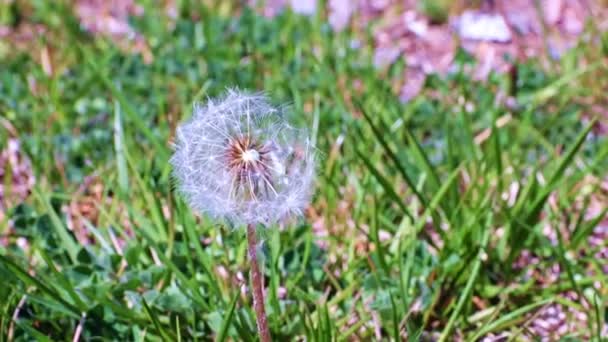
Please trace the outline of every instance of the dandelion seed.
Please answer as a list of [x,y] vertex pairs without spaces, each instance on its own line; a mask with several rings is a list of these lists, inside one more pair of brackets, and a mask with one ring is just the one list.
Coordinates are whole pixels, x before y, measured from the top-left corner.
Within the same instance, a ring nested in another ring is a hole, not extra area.
[[300,215],[310,199],[314,169],[314,159],[306,131],[290,126],[286,120],[283,109],[272,106],[265,96],[246,93],[232,89],[221,99],[195,105],[193,117],[179,127],[176,135],[175,152],[171,161],[181,191],[187,199],[191,207],[214,218],[224,219],[235,225],[250,224],[274,224],[291,216]]

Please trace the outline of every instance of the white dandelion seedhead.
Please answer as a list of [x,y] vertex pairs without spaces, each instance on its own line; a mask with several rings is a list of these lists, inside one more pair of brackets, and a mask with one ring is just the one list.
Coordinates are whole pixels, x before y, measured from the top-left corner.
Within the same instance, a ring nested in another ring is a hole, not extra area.
[[179,187],[193,209],[200,211],[212,217],[225,219],[234,224],[272,224],[294,215],[299,215],[310,199],[315,168],[313,149],[304,130],[294,128],[287,123],[283,109],[272,106],[265,96],[245,93],[237,90],[230,90],[223,98],[195,105],[192,118],[178,127],[176,135],[175,152],[171,160]]

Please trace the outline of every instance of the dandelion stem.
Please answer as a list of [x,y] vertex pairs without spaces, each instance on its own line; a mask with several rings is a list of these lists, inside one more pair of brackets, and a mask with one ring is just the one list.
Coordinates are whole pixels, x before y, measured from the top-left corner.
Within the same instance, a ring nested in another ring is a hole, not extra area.
[[247,228],[248,246],[248,253],[250,264],[250,274],[254,307],[256,315],[257,327],[261,342],[269,342],[271,341],[264,304],[263,282],[263,278],[258,265],[256,246],[256,229],[254,224],[248,224]]

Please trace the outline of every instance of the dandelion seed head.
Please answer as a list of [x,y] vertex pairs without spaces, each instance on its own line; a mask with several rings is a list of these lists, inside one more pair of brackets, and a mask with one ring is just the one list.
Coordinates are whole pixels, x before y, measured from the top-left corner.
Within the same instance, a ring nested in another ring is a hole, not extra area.
[[195,104],[192,118],[178,127],[176,134],[175,151],[171,161],[180,190],[192,208],[215,218],[224,219],[236,225],[252,223],[274,224],[292,216],[300,216],[310,199],[315,171],[314,154],[306,130],[293,128],[286,120],[283,108],[272,106],[264,95],[246,93],[236,90],[230,90],[222,99],[210,100],[204,104]]

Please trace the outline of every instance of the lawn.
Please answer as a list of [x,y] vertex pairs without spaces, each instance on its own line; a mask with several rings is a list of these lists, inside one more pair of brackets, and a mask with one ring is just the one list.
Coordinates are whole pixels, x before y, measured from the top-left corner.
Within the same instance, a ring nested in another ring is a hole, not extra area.
[[232,1],[210,6],[182,0],[170,16],[152,0],[139,1],[142,12],[130,17],[125,38],[100,34],[80,22],[69,1],[32,0],[0,5],[0,24],[21,30],[0,44],[0,341],[111,340],[126,341],[257,340],[256,323],[249,287],[246,232],[192,210],[176,188],[170,161],[176,127],[192,115],[192,103],[223,94],[229,88],[264,92],[276,105],[286,104],[293,124],[308,128],[317,152],[317,173],[312,201],[302,218],[259,230],[269,326],[275,340],[341,341],[378,340],[472,341],[535,340],[601,340],[608,337],[608,147],[605,86],[608,82],[608,36],[590,21],[579,43],[558,59],[510,60],[516,73],[490,73],[482,81],[472,77],[475,59],[463,49],[457,51],[449,74],[429,74],[420,93],[406,101],[394,89],[409,81],[404,58],[382,68],[374,65],[370,32],[332,30],[323,13],[306,17],[287,10],[270,19]]

